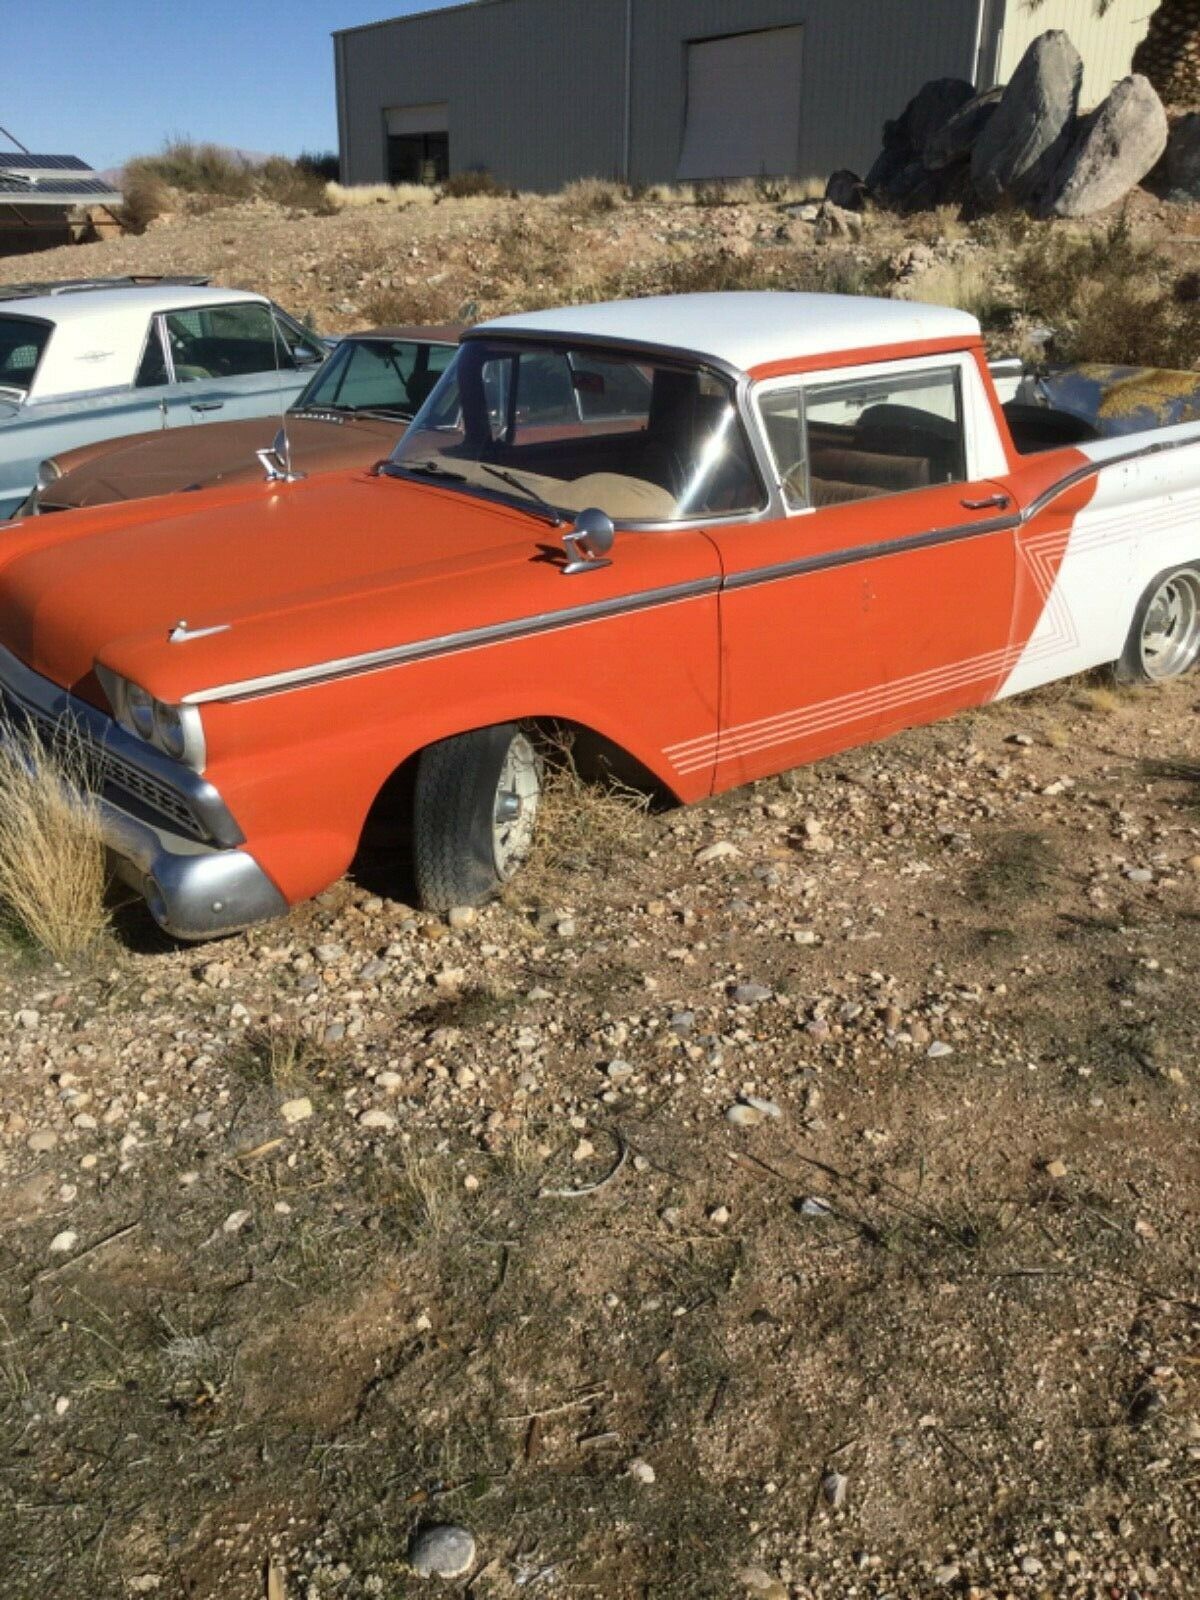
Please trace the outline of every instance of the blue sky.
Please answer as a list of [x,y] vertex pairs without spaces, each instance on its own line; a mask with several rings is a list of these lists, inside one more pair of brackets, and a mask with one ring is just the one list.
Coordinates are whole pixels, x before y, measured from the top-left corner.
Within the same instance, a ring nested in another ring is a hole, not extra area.
[[0,124],[31,150],[76,153],[100,170],[118,165],[128,156],[157,149],[168,136],[181,135],[255,151],[291,153],[337,147],[331,30],[434,7],[442,0],[117,0],[1,0],[5,66],[0,94]]

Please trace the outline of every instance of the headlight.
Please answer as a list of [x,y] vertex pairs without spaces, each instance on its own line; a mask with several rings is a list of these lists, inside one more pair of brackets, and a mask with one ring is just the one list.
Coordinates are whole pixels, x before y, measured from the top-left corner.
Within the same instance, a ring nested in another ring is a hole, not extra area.
[[40,491],[47,488],[62,476],[62,470],[58,464],[52,457],[41,462],[38,468],[36,478],[36,489]]
[[183,762],[197,772],[204,771],[206,756],[205,740],[200,710],[197,706],[171,704],[159,701],[142,686],[123,677],[100,663],[96,663],[96,674],[109,700],[116,721],[124,728],[174,760]]

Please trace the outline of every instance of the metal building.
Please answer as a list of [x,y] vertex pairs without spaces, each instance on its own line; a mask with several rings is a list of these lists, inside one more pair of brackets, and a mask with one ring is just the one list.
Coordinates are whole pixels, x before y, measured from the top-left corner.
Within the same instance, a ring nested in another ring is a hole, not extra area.
[[981,87],[1007,79],[1029,39],[1047,27],[1066,26],[1088,63],[1084,97],[1097,100],[1126,72],[1152,6],[1148,0],[1117,0],[1102,18],[1090,0],[840,0],[478,0],[334,33],[342,182],[435,181],[451,173],[482,167],[516,188],[548,191],[581,176],[611,177],[632,183],[784,175],[822,178],[837,167],[865,170],[879,149],[881,127],[927,79],[938,76],[966,77]]

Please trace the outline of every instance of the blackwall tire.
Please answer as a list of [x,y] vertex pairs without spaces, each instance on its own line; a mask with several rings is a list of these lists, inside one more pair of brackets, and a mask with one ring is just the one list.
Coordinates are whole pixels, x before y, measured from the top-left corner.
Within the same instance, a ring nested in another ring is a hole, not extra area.
[[1192,668],[1200,655],[1200,567],[1188,565],[1164,570],[1148,586],[1137,606],[1124,650],[1116,668],[1117,676],[1123,682],[1147,684],[1165,682],[1180,676]]
[[541,788],[541,763],[529,736],[516,724],[504,724],[455,736],[425,748],[418,759],[414,791],[413,864],[419,900],[428,910],[446,911],[455,906],[476,905],[492,897],[518,869],[530,851]]

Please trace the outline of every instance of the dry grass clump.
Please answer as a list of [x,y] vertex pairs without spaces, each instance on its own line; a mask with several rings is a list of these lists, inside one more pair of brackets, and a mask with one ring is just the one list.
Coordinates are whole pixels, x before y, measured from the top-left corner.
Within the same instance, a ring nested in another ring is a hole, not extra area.
[[36,730],[8,726],[0,743],[0,914],[19,938],[27,939],[58,960],[68,960],[94,949],[107,931],[109,920],[105,902],[107,876],[98,808],[89,789],[86,752],[78,738],[65,733],[51,746]]
[[913,287],[914,298],[924,303],[956,308],[975,316],[985,328],[994,326],[1009,307],[997,289],[994,276],[987,262],[974,258],[967,258],[936,263],[921,274]]
[[533,852],[514,882],[513,891],[522,898],[530,894],[535,900],[561,890],[563,876],[580,871],[605,871],[639,853],[649,841],[652,794],[605,769],[581,771],[569,730],[548,744]]
[[566,185],[557,196],[558,203],[568,214],[580,218],[601,215],[613,212],[625,202],[625,193],[618,184],[607,180],[593,177],[580,179]]
[[1099,362],[1190,370],[1200,359],[1200,304],[1188,294],[1185,281],[1176,286],[1167,261],[1154,246],[1137,239],[1125,213],[1104,230],[1084,233],[1044,228],[1018,255],[1013,276],[1027,312],[1055,329],[1054,358],[1070,362]]
[[438,191],[433,186],[411,183],[398,184],[346,185],[333,181],[326,186],[327,197],[335,210],[353,209],[378,205],[408,206],[413,205],[432,205],[438,200]]

